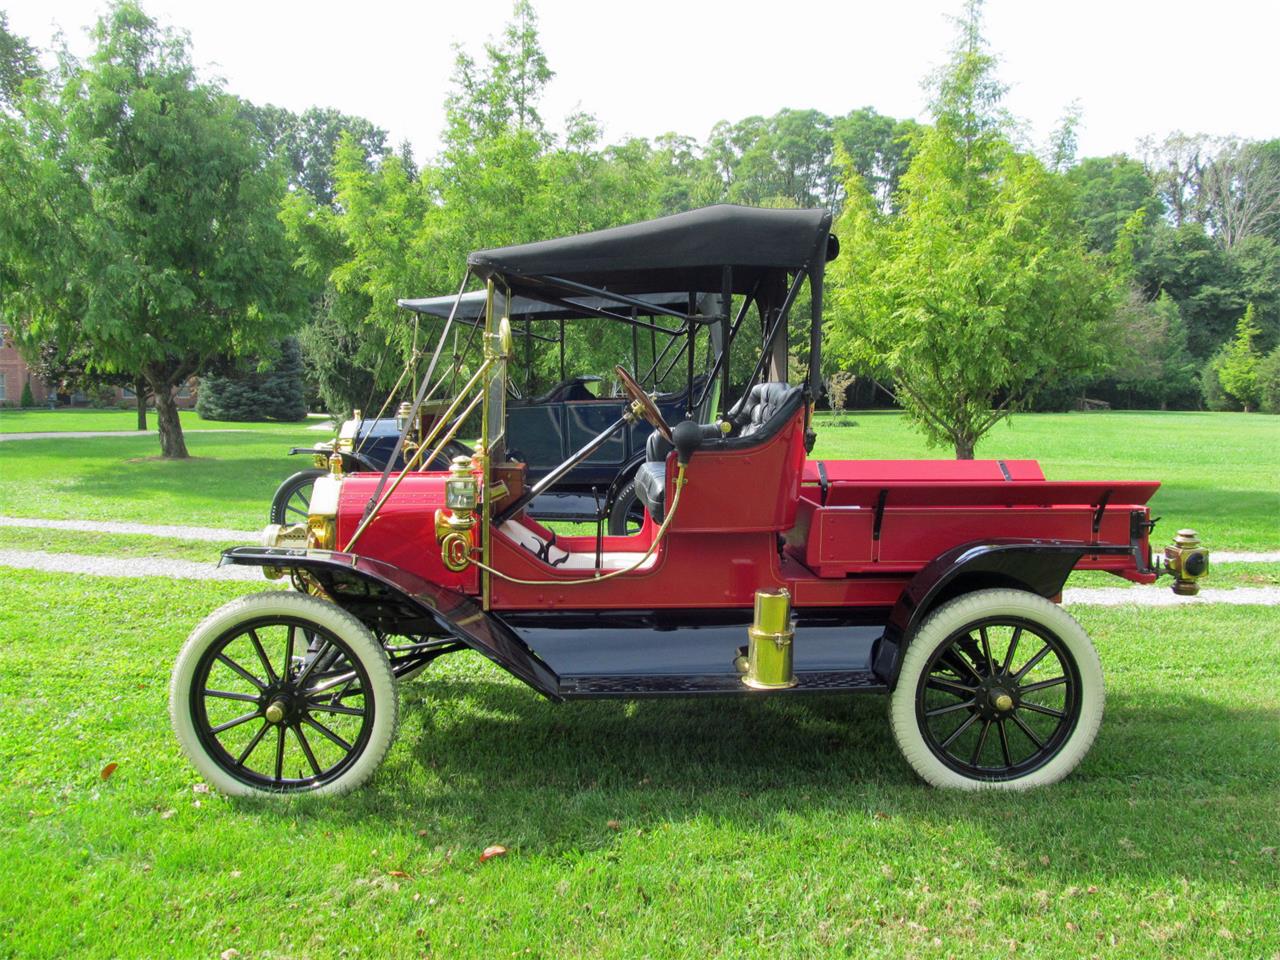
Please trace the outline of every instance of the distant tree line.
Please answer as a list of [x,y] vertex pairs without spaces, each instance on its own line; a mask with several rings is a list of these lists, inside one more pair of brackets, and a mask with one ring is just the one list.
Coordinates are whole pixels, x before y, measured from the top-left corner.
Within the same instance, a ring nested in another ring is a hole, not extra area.
[[[295,366],[280,345],[296,335],[311,397],[336,415],[375,402],[438,329],[396,308],[396,298],[453,293],[471,250],[585,231],[722,202],[829,208],[846,249],[832,269],[825,374],[878,385],[905,407],[931,438],[967,456],[989,423],[1015,409],[1065,409],[1091,399],[1123,407],[1276,409],[1280,299],[1280,143],[1175,134],[1143,143],[1137,155],[1077,158],[1072,117],[1042,151],[1031,150],[1003,110],[975,1],[966,6],[950,63],[935,82],[929,123],[891,118],[865,106],[837,117],[799,108],[717,124],[703,140],[675,133],[605,143],[595,116],[575,112],[555,134],[542,115],[542,92],[554,75],[540,44],[533,6],[516,0],[510,24],[476,54],[458,49],[439,154],[421,163],[368,120],[317,107],[300,114],[238,100],[193,70],[185,37],[161,28],[131,1],[112,5],[93,33],[96,49],[83,63],[61,50],[54,71],[42,71],[32,47],[0,25],[0,313],[44,371],[77,378],[112,377],[155,395],[165,455],[185,455],[171,395],[192,373],[262,385],[275,366]],[[633,350],[629,331],[598,326],[569,335],[567,365],[577,372],[606,369]],[[533,358],[532,384],[546,384],[558,376],[558,359],[544,350]],[[738,356],[733,374],[745,379],[748,357]]]

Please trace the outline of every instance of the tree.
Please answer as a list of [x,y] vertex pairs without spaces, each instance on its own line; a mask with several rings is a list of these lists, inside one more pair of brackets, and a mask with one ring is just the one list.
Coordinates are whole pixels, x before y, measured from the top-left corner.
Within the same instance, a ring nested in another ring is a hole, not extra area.
[[1164,211],[1163,204],[1157,195],[1155,186],[1142,164],[1124,155],[1085,158],[1064,174],[1073,191],[1072,216],[1084,229],[1090,249],[1108,252],[1112,250],[1121,229],[1133,214],[1140,210],[1146,211],[1145,222],[1150,225],[1158,221]]
[[1238,401],[1246,412],[1256,409],[1261,399],[1258,388],[1258,367],[1263,359],[1255,344],[1260,331],[1255,319],[1255,311],[1251,303],[1237,323],[1235,337],[1226,348],[1217,369],[1219,380],[1224,390]]
[[161,28],[130,1],[113,5],[91,33],[96,47],[84,65],[62,54],[56,99],[24,100],[21,122],[12,123],[0,146],[10,154],[0,166],[0,232],[19,281],[3,301],[4,312],[33,339],[82,340],[95,369],[141,377],[155,396],[162,454],[172,459],[188,456],[174,398],[177,388],[214,357],[253,353],[292,328],[302,302],[278,214],[285,183],[279,170],[268,166],[237,101],[196,77],[184,38]]
[[305,419],[307,410],[304,396],[302,356],[297,340],[290,337],[278,344],[278,354],[270,363],[251,370],[239,370],[231,363],[221,375],[209,374],[201,378],[196,408],[201,417],[210,420],[243,421],[264,420],[297,421]]
[[26,39],[10,32],[6,13],[0,9],[0,109],[12,107],[20,97],[23,84],[29,80],[34,80],[42,76],[36,51]]
[[334,203],[333,166],[338,145],[344,134],[360,147],[369,163],[377,164],[388,156],[387,132],[362,117],[347,115],[331,108],[311,107],[299,115],[273,105],[260,106],[243,104],[244,113],[263,138],[269,156],[281,159],[286,165],[291,186],[304,190],[320,204]]
[[1228,139],[1221,144],[1217,153],[1200,172],[1199,197],[1204,220],[1220,244],[1229,250],[1250,236],[1277,236],[1280,229],[1280,140],[1258,143]]
[[1102,332],[1113,311],[1113,287],[1099,264],[1086,253],[1081,233],[1071,220],[1066,185],[1033,157],[1015,152],[1004,135],[1008,123],[999,103],[1003,94],[981,36],[980,4],[971,1],[960,24],[960,38],[949,63],[936,80],[932,127],[922,133],[900,189],[900,214],[886,218],[859,179],[850,179],[848,208],[839,225],[845,252],[831,267],[834,309],[828,339],[837,358],[893,377],[899,402],[932,443],[953,445],[957,458],[969,459],[983,434],[1047,380],[1092,370],[1100,360]]
[[[921,129],[914,120],[899,120],[880,114],[870,107],[854,110],[833,123],[833,140],[840,153],[846,174],[850,169],[859,175],[882,213],[896,212],[896,197],[902,177],[906,171],[912,155],[911,146]],[[834,200],[833,209],[839,210],[843,203],[843,184]]]

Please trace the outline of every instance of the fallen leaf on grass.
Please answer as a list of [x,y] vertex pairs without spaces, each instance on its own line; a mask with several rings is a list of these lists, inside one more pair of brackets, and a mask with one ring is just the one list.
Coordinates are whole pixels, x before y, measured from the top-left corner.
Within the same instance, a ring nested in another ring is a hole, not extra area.
[[409,878],[409,874],[407,872],[400,870],[390,870],[386,872],[389,877],[402,878]]
[[172,818],[176,813],[176,809],[170,808],[161,813],[161,819],[166,820]]
[[506,855],[507,850],[503,845],[496,845],[487,846],[479,858],[479,862],[484,862],[488,860]]
[[608,820],[606,825],[608,829],[616,831],[621,829],[621,821],[614,819]]
[[210,789],[207,783],[199,782],[194,784],[192,788],[193,792],[199,794],[208,794]]
[[1040,864],[1047,867],[1050,863],[1050,857],[1046,855],[1040,855],[1039,860]]
[[231,948],[223,951],[220,955],[221,960],[234,960],[240,956],[239,951],[233,948]]
[[100,778],[104,781],[111,777],[118,767],[117,762],[110,762],[103,767],[100,773]]

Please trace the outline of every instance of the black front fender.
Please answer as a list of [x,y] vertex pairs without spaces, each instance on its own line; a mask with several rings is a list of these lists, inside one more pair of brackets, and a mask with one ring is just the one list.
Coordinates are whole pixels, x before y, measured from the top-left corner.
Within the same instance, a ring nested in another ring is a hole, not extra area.
[[892,687],[896,682],[905,649],[930,610],[958,595],[981,589],[1004,587],[1026,590],[1051,599],[1059,594],[1068,575],[1084,554],[1130,554],[1130,545],[1108,544],[1089,544],[1076,541],[1020,540],[995,540],[963,544],[940,555],[916,574],[901,595],[892,610],[884,634],[877,644],[874,656],[874,672]]
[[348,553],[284,548],[236,547],[223,552],[220,565],[233,564],[306,571],[322,585],[332,600],[371,627],[390,633],[420,633],[435,628],[455,637],[549,698],[559,701],[559,677],[502,621],[489,615],[472,598],[427,581],[394,565]]

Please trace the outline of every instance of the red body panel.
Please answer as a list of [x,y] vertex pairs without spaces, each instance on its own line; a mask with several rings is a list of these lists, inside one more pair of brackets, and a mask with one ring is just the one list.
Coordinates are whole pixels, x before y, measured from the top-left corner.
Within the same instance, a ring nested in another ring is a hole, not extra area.
[[[1130,545],[1133,512],[1142,513],[1159,484],[1143,482],[1048,482],[1035,461],[824,461],[825,505],[817,462],[805,461],[802,414],[764,443],[744,450],[705,449],[692,456],[678,511],[652,562],[644,569],[593,582],[593,571],[550,566],[496,528],[492,532],[490,565],[511,577],[541,583],[515,583],[493,576],[490,586],[490,607],[509,610],[706,608],[751,607],[756,590],[788,588],[797,607],[889,606],[896,602],[912,575],[939,555],[966,542],[1012,537]],[[473,594],[481,590],[476,568],[454,574],[443,567],[434,535],[434,511],[444,503],[443,474],[408,475],[357,545],[357,553],[389,562],[442,586]],[[375,475],[352,475],[343,484],[338,527],[338,544],[347,544],[377,483]],[[1084,556],[1077,567],[1108,570],[1147,583],[1154,577],[1139,571],[1132,554]],[[603,550],[638,557],[649,549],[658,528],[650,519],[635,536],[603,538]],[[560,536],[555,547],[594,558],[595,536]],[[675,455],[667,463],[667,506],[674,502]],[[546,539],[551,532],[524,517],[523,526]],[[1142,556],[1148,548],[1144,533],[1135,547]]]

